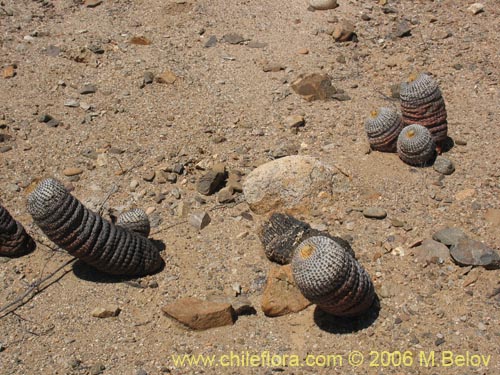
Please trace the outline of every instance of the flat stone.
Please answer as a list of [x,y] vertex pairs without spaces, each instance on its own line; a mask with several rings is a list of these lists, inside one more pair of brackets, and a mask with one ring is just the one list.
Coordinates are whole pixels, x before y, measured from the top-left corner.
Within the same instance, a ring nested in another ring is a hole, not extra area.
[[338,7],[339,6],[337,2],[337,0],[310,0],[309,5],[316,10],[325,10],[334,9]]
[[64,102],[64,106],[69,107],[76,108],[80,106],[80,104],[77,100],[71,99],[69,99]]
[[348,21],[344,21],[337,23],[334,27],[334,29],[332,35],[336,42],[344,42],[351,41],[353,38],[355,34],[354,35],[355,28],[354,24]]
[[86,84],[79,90],[79,94],[84,95],[92,94],[96,92],[97,90],[96,86],[92,84]]
[[231,44],[239,44],[243,43],[246,39],[241,36],[240,34],[234,33],[230,33],[223,36],[222,41]]
[[12,150],[12,147],[7,145],[5,146],[1,146],[0,149],[0,153],[5,153]]
[[278,72],[286,69],[286,66],[276,63],[267,63],[263,65],[263,68],[262,68],[264,72]]
[[450,254],[453,260],[458,264],[462,266],[482,266],[489,269],[495,269],[500,268],[500,256],[497,251],[481,242],[465,237],[460,239],[458,243],[450,248]]
[[143,36],[133,36],[129,41],[130,44],[144,46],[150,45],[152,44],[151,40]]
[[64,169],[62,173],[66,176],[69,177],[79,175],[82,173],[83,173],[83,169],[75,167],[71,167]]
[[258,214],[262,214],[279,209],[286,210],[289,214],[310,212],[317,200],[318,192],[325,191],[331,195],[348,190],[350,183],[347,177],[339,173],[332,167],[312,157],[307,156],[291,155],[266,163],[253,170],[247,177],[243,184],[243,192],[246,200],[252,210]]
[[294,281],[291,269],[291,265],[277,266],[279,265],[272,265],[269,271],[265,287],[262,298],[261,305],[262,310],[266,316],[273,317],[282,316],[287,314],[294,313],[301,311],[308,307],[312,303],[305,298],[297,287]]
[[235,296],[237,297],[229,296],[212,295],[207,295],[207,300],[212,302],[225,303],[230,304],[233,308],[237,316],[244,315],[251,315],[256,314],[256,311],[252,304],[250,300],[245,297],[241,296]]
[[399,22],[394,33],[395,36],[401,38],[412,35],[411,34],[411,30],[412,30],[410,25],[407,20],[403,20]]
[[449,247],[457,244],[462,238],[466,237],[465,233],[461,229],[452,227],[446,227],[434,233],[432,236],[433,239]]
[[363,214],[366,218],[379,219],[383,219],[387,216],[387,212],[383,209],[379,207],[368,207],[363,210]]
[[471,5],[466,10],[474,15],[478,14],[484,11],[484,5],[480,3],[475,3]]
[[143,176],[143,180],[148,181],[146,182],[151,182],[155,179],[156,173],[155,171],[146,171]]
[[300,75],[295,81],[291,83],[291,87],[297,94],[301,95],[304,99],[308,101],[319,100],[324,100],[329,99],[338,92],[332,85],[330,77],[326,74],[313,73],[313,74],[304,75]]
[[158,76],[156,78],[156,82],[164,84],[172,84],[176,81],[178,77],[171,71],[170,70],[166,70]]
[[222,303],[207,301],[203,301],[199,299],[191,297],[182,298],[163,307],[162,310],[165,314],[194,330],[203,330],[222,326],[231,325],[234,323],[234,319],[235,313],[233,307],[228,303]]
[[203,229],[210,224],[211,220],[210,216],[205,212],[196,212],[191,214],[190,213],[188,221],[190,225],[198,230],[202,230]]
[[214,35],[213,35],[208,38],[209,39],[205,42],[204,46],[205,48],[209,48],[214,47],[217,43],[217,37]]
[[116,317],[120,314],[121,310],[119,307],[114,306],[110,306],[108,307],[98,307],[94,309],[91,313],[93,317],[102,318]]
[[431,239],[425,239],[420,246],[413,249],[413,253],[415,254],[415,258],[420,262],[425,263],[430,263],[441,264],[446,261],[449,257],[449,252],[448,247],[441,243]]
[[102,0],[85,0],[83,4],[84,4],[85,7],[92,8],[96,7],[102,3]]
[[455,171],[455,167],[452,161],[444,157],[440,156],[438,156],[435,161],[433,167],[435,171],[444,175],[450,175]]
[[196,187],[197,191],[201,194],[206,195],[211,195],[218,191],[223,185],[226,178],[226,174],[225,171],[218,170],[212,169],[208,171],[199,178]]
[[305,126],[305,120],[303,116],[297,115],[292,115],[285,117],[285,118],[283,122],[286,127],[291,128],[296,128]]

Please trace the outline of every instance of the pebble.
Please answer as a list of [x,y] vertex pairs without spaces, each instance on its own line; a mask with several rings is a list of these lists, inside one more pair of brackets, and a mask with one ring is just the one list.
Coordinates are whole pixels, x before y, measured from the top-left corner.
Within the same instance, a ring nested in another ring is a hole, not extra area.
[[231,44],[239,44],[243,43],[246,39],[241,36],[240,34],[234,33],[230,33],[228,34],[227,34],[222,37],[222,41]]
[[367,218],[379,219],[383,219],[387,217],[387,212],[383,209],[379,207],[370,207],[363,210],[363,215]]
[[218,203],[225,204],[229,203],[234,202],[235,198],[234,194],[233,189],[232,189],[228,187],[224,187],[218,192],[217,197]]
[[69,99],[64,102],[64,106],[69,107],[75,108],[80,106],[80,104],[77,100],[71,99]]
[[156,78],[156,82],[164,84],[173,84],[177,79],[178,78],[176,74],[169,70],[166,70],[158,76]]
[[155,179],[156,173],[155,171],[148,171],[143,175],[142,179],[148,182],[152,182]]
[[93,8],[101,4],[102,2],[102,0],[85,0],[83,4],[87,7],[89,8]]
[[467,12],[468,11],[474,15],[478,14],[482,12],[484,12],[484,5],[480,3],[475,3],[471,5],[467,8]]
[[467,141],[463,139],[454,139],[454,142],[456,145],[465,146],[467,145]]
[[431,239],[425,239],[420,246],[416,247],[413,251],[417,260],[422,263],[428,263],[441,264],[445,262],[449,257],[449,252],[448,247],[441,243]]
[[478,329],[482,331],[486,331],[487,329],[486,325],[484,323],[480,322],[479,324],[478,322]]
[[298,50],[297,53],[300,54],[305,55],[309,54],[309,49],[307,48],[302,48]]
[[94,309],[91,313],[93,317],[102,318],[116,317],[120,314],[121,310],[119,307],[113,306],[111,307],[98,307]]
[[337,2],[337,0],[310,0],[309,5],[316,10],[325,10],[334,9],[338,7],[339,6]]
[[405,223],[403,221],[393,218],[395,219],[391,219],[391,225],[398,228],[404,227]]
[[450,175],[455,171],[455,167],[452,161],[444,157],[440,156],[438,156],[435,161],[433,167],[435,171],[444,175]]
[[71,167],[64,169],[62,173],[66,176],[69,177],[79,175],[82,173],[83,173],[83,169],[75,167]]
[[354,24],[348,21],[343,21],[341,22],[336,24],[333,31],[332,35],[336,42],[345,42],[353,40],[355,33],[354,35],[355,28]]
[[151,71],[146,71],[143,76],[143,83],[146,84],[152,84],[154,80],[154,73],[150,72]]
[[278,72],[286,69],[286,66],[276,63],[265,63],[262,68],[264,72]]
[[208,38],[209,39],[205,42],[204,47],[207,48],[214,47],[217,43],[217,37],[214,35],[213,35]]
[[458,243],[450,248],[450,254],[453,260],[458,264],[462,266],[482,266],[488,269],[496,269],[500,268],[500,256],[494,249],[479,241],[478,241],[465,237],[460,239]]
[[202,330],[229,325],[233,325],[235,314],[233,307],[228,303],[224,303],[205,301],[191,297],[186,297],[170,303],[163,307],[162,310],[166,315],[195,330]]
[[96,86],[92,84],[86,84],[79,90],[79,94],[83,95],[92,94],[96,92],[97,90]]
[[11,148],[13,147],[9,146],[5,145],[7,146],[1,146],[0,149],[0,153],[5,153],[13,149]]
[[433,239],[449,247],[457,244],[460,240],[466,236],[464,232],[461,229],[452,227],[446,227],[434,233],[432,236]]
[[395,36],[401,38],[412,35],[411,34],[411,27],[409,23],[405,20],[401,20],[403,21],[399,22],[394,33]]
[[296,128],[305,126],[305,120],[303,116],[297,115],[291,115],[286,117],[285,116],[284,122],[283,120],[285,126],[289,128]]
[[8,65],[8,66],[4,68],[2,74],[4,79],[6,79],[13,78],[16,74],[15,65]]
[[211,220],[210,216],[205,212],[196,212],[191,214],[190,213],[188,221],[191,226],[198,230],[202,230],[203,229],[210,224]]
[[107,368],[101,363],[97,363],[93,365],[89,368],[90,375],[99,375],[103,373],[103,371]]
[[212,195],[222,187],[226,178],[226,173],[224,165],[218,164],[199,178],[197,182],[196,188],[199,193],[205,195]]

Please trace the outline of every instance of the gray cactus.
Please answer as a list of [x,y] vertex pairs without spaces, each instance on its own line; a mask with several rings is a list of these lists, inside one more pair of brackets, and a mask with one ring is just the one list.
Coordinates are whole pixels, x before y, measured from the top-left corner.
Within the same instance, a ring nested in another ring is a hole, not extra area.
[[150,222],[148,217],[145,211],[137,208],[124,212],[119,216],[115,224],[131,231],[141,235],[147,238],[150,233]]
[[36,223],[51,241],[86,263],[106,273],[121,275],[139,276],[153,273],[161,269],[164,263],[157,249],[150,240],[128,229],[114,225],[83,206],[80,202],[69,193],[61,182],[54,179],[47,179],[42,181],[28,198],[28,210]]
[[323,236],[315,236],[307,239],[298,246],[292,260],[292,271],[297,286],[304,296],[324,311],[336,316],[354,316],[363,314],[371,307],[375,299],[375,293],[371,278],[354,257],[351,249],[347,248],[345,243],[341,243],[331,238]]
[[31,236],[27,233],[22,225],[11,216],[7,209],[0,205],[0,256],[16,257],[30,253],[35,249],[36,245]]
[[367,134],[368,140],[372,148],[375,150],[387,152],[396,152],[396,142],[399,135],[404,126],[401,115],[394,109],[383,107],[376,111],[371,112],[370,117],[365,122],[365,130]]
[[413,124],[404,128],[398,138],[397,147],[397,151],[400,158],[402,160],[406,163],[415,166],[423,166],[432,161],[436,154],[436,146],[431,134],[427,128],[423,126],[415,124]]

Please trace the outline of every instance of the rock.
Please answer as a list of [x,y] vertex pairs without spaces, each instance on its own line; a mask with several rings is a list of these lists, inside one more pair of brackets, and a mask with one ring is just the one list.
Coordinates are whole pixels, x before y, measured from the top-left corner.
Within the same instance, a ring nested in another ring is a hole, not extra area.
[[438,156],[435,161],[433,167],[437,172],[442,174],[445,175],[450,175],[456,170],[452,161],[444,157],[440,156]]
[[84,0],[83,6],[90,8],[93,8],[101,4],[102,2],[102,0]]
[[461,229],[452,227],[446,227],[434,233],[432,236],[433,239],[449,247],[457,244],[462,238],[466,237],[465,233]]
[[441,264],[449,258],[449,252],[448,247],[441,243],[434,240],[429,239],[425,239],[420,246],[414,248],[413,253],[415,254],[415,258],[420,262],[425,263],[430,263]]
[[5,146],[1,146],[0,149],[0,153],[5,153],[12,150],[12,147],[7,145]]
[[405,20],[401,20],[403,21],[399,22],[394,33],[395,36],[401,38],[412,35],[411,34],[411,29],[412,31],[410,24]]
[[145,46],[150,45],[152,44],[151,40],[143,36],[133,36],[129,41],[130,44],[137,45]]
[[143,76],[143,83],[146,84],[152,84],[154,80],[154,73],[149,71],[146,71]]
[[354,30],[355,32],[355,28],[354,24],[348,21],[344,21],[337,23],[334,27],[334,29],[332,35],[336,42],[345,42],[353,40],[353,39],[355,35]]
[[387,212],[383,209],[379,207],[369,207],[365,209],[364,209],[362,213],[366,218],[379,219],[383,219],[387,216]]
[[283,122],[285,127],[292,128],[297,128],[305,126],[305,120],[303,116],[297,115],[286,116]]
[[172,171],[175,173],[179,175],[181,175],[183,173],[184,169],[184,164],[180,163],[177,163],[173,166]]
[[261,165],[249,174],[243,184],[243,192],[246,200],[252,210],[258,214],[263,214],[277,209],[286,210],[289,214],[310,212],[317,197],[318,192],[324,191],[332,195],[336,192],[345,191],[349,186],[349,180],[328,165],[312,157],[295,155],[278,159]]
[[135,374],[136,375],[148,375],[148,372],[146,370],[142,369],[138,369]]
[[265,63],[262,68],[264,72],[277,72],[283,70],[287,69],[286,68],[285,66],[277,63]]
[[500,268],[500,255],[495,250],[481,242],[465,237],[460,239],[458,243],[454,245],[450,248],[450,254],[453,260],[458,264],[462,266],[482,266],[489,269],[495,269]]
[[461,201],[465,200],[474,196],[476,192],[475,190],[476,189],[470,188],[459,191],[455,194],[455,198],[457,201]]
[[213,35],[208,38],[209,39],[205,42],[204,47],[207,48],[214,47],[217,43],[217,37],[214,35]]
[[100,318],[104,318],[115,317],[119,315],[121,311],[122,310],[118,307],[114,306],[109,306],[111,307],[98,307],[94,309],[91,313],[93,317]]
[[235,198],[234,193],[232,189],[228,187],[224,187],[226,188],[222,188],[218,193],[217,197],[218,203],[220,203],[222,204],[234,202]]
[[4,79],[6,79],[13,78],[16,74],[16,66],[14,65],[7,65],[3,70],[2,75]]
[[168,70],[166,70],[158,76],[157,75],[156,80],[158,83],[167,84],[172,84],[176,81],[178,77],[172,71]]
[[312,74],[304,75],[300,75],[295,81],[291,83],[291,87],[297,94],[301,95],[304,99],[308,101],[319,100],[323,100],[330,99],[337,91],[332,85],[330,77],[326,74],[314,73]]
[[139,181],[134,179],[130,182],[129,188],[131,192],[135,192],[137,188],[139,185]]
[[60,54],[61,50],[59,47],[53,45],[49,45],[44,51],[45,54],[51,57],[56,57]]
[[252,305],[251,301],[244,297],[240,296],[235,297],[227,296],[214,295],[210,295],[206,297],[208,301],[222,303],[226,303],[230,304],[233,308],[237,316],[244,315],[251,315],[256,314],[256,310]]
[[91,43],[87,48],[92,52],[95,54],[103,54],[105,51],[100,44]]
[[211,219],[207,212],[196,212],[191,214],[190,213],[188,221],[190,225],[197,229],[197,230],[201,230],[207,226],[211,221]]
[[266,316],[275,317],[297,312],[301,311],[308,307],[311,303],[301,293],[295,284],[291,269],[291,265],[280,266],[272,265],[269,271],[265,287],[262,298],[261,305],[262,310]]
[[92,94],[96,92],[97,90],[96,86],[91,84],[86,84],[79,90],[79,94],[83,95]]
[[250,48],[255,48],[259,49],[264,48],[268,46],[268,43],[255,41],[250,41],[246,46]]
[[309,54],[309,49],[307,48],[301,48],[296,52],[299,54],[305,55]]
[[228,34],[227,34],[222,37],[222,41],[226,43],[233,44],[240,44],[247,40],[240,35],[241,34],[234,33],[230,33]]
[[79,175],[84,172],[83,171],[81,168],[74,167],[71,167],[64,169],[62,173],[66,176],[69,177]]
[[484,5],[480,3],[475,3],[471,5],[466,10],[474,15],[475,15],[484,11]]
[[310,0],[310,6],[316,10],[325,10],[334,9],[338,7],[339,6],[337,2],[337,0]]
[[176,215],[179,217],[187,217],[188,214],[190,210],[190,204],[183,201],[180,201],[176,208]]
[[76,108],[80,106],[80,104],[77,100],[71,99],[69,99],[64,102],[64,106],[69,107]]
[[243,192],[243,188],[241,182],[240,183],[240,178],[238,175],[231,173],[230,172],[226,183],[226,187],[231,189],[234,191],[232,192],[236,192],[240,193]]
[[167,315],[192,329],[199,330],[203,330],[222,326],[231,325],[234,323],[235,312],[231,305],[227,303],[223,303],[204,301],[196,298],[188,297],[187,298],[183,298],[162,307],[162,311]]
[[402,221],[398,219],[394,218],[392,219],[391,220],[391,224],[392,226],[397,228],[401,228],[405,226],[405,222]]
[[226,173],[224,167],[218,166],[217,168],[213,168],[200,177],[198,181],[196,186],[197,190],[200,194],[207,195],[212,195],[222,187],[226,178]]
[[155,171],[146,171],[143,176],[143,180],[148,181],[146,182],[151,182],[155,179],[156,173]]

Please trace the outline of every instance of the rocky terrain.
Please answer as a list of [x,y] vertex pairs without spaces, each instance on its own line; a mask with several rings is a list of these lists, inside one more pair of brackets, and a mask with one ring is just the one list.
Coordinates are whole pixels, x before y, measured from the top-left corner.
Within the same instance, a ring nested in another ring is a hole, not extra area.
[[[335,9],[313,11],[307,1],[119,0],[1,0],[0,5],[0,201],[37,241],[37,250],[20,258],[0,258],[0,374],[190,374],[194,373],[489,374],[500,374],[500,270],[455,264],[437,231],[445,227],[456,228],[493,251],[500,251],[500,89],[499,85],[500,5],[497,0],[486,0],[470,8],[474,1],[340,1]],[[287,211],[316,228],[348,240],[375,285],[381,309],[362,319],[336,319],[326,316],[295,294],[289,282],[274,282],[286,315],[270,318],[269,293],[264,293],[268,272],[272,269],[270,280],[288,280],[286,270],[277,268],[264,255],[258,229],[273,211]],[[26,208],[26,198],[40,180],[49,176],[61,180],[84,205],[112,219],[125,210],[139,206],[148,212],[153,228],[150,237],[164,244],[165,269],[155,275],[126,280],[97,273],[52,244],[35,225]],[[448,164],[436,170],[406,166],[394,153],[370,152],[363,124],[373,108],[399,106],[395,88],[413,72],[430,72],[439,82],[448,114],[448,133],[455,145],[442,155]],[[232,351],[296,356],[339,354],[344,364],[329,368],[264,364],[256,368],[236,367],[182,366],[173,362],[172,354],[223,355]],[[198,300],[230,302],[241,313],[233,324],[195,331],[166,316],[170,305],[182,302],[183,312],[195,311]],[[312,73],[328,74],[335,90],[326,100],[307,100],[292,88],[298,77]],[[492,355],[488,365],[438,367],[442,353]],[[412,352],[414,362],[409,366],[377,366],[370,352]],[[283,161],[271,174],[249,175],[259,167],[274,160]],[[418,360],[419,353],[436,352],[436,366],[424,367]],[[346,362],[351,351],[361,351],[366,361],[358,368]],[[327,166],[321,174],[308,173],[308,156]],[[281,190],[292,192],[278,199],[258,194]],[[305,164],[285,164],[293,154]],[[329,188],[322,179],[325,172],[334,183]]]

